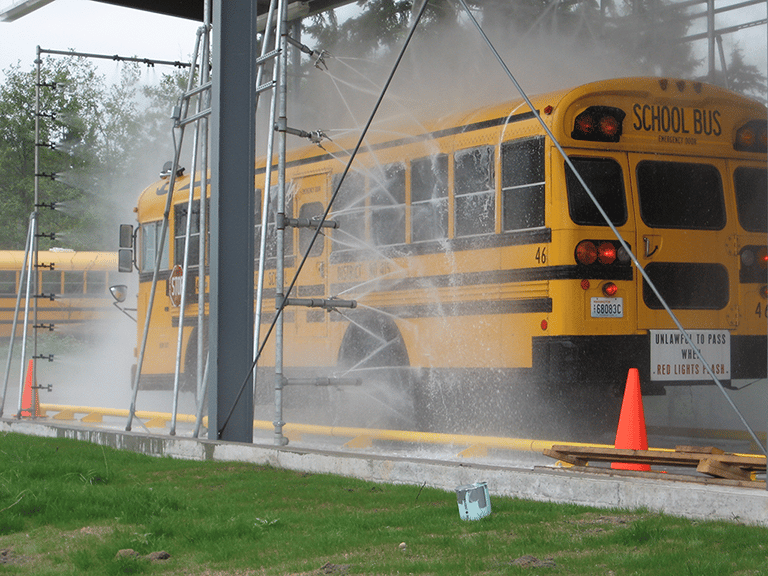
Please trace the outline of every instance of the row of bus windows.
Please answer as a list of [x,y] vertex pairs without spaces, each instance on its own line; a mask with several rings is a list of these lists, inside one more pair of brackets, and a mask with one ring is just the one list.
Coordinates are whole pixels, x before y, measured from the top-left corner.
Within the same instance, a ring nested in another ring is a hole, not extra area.
[[[406,243],[406,222],[410,222],[410,242],[422,242],[494,234],[496,225],[496,199],[495,146],[482,146],[456,152],[451,156],[443,154],[412,160],[408,171],[404,163],[394,163],[366,172],[350,172],[343,182],[330,217],[340,226],[332,232],[334,251],[349,250],[369,246],[392,246]],[[726,215],[721,174],[715,166],[707,164],[658,161],[639,161],[636,170],[640,216],[649,227],[714,230],[725,227]],[[543,227],[545,223],[544,138],[536,137],[502,144],[500,149],[501,181],[501,226],[503,232]],[[572,157],[571,161],[613,224],[620,227],[627,222],[628,214],[623,169],[614,158]],[[766,232],[766,169],[738,167],[733,174],[739,221],[746,231]],[[605,220],[571,169],[564,163],[570,217],[576,225],[605,226]],[[147,223],[142,228],[141,269],[152,271],[160,233],[160,223]],[[188,208],[186,203],[174,208],[174,265],[183,263]],[[189,261],[194,267],[198,263],[199,201],[194,201],[192,207],[191,236]],[[275,253],[275,202],[271,200],[266,252],[269,256]],[[301,205],[298,218],[319,217],[326,208],[319,201]],[[449,230],[449,162],[453,164],[453,231]],[[303,254],[315,232],[313,228],[300,228],[299,247]],[[260,191],[257,191],[255,240],[258,255],[260,237]],[[410,178],[410,220],[406,219],[406,181]],[[293,234],[285,234],[285,254],[293,254]],[[294,200],[289,191],[285,215],[292,218]],[[164,252],[161,268],[168,269],[168,259]],[[317,243],[312,256],[317,256],[323,247]],[[338,186],[340,175],[334,175],[333,190]]]
[[[400,162],[374,168],[367,172],[351,172],[345,177],[329,218],[338,223],[338,228],[332,231],[333,249],[337,251],[360,249],[369,246],[392,246],[406,243],[406,179],[410,179],[410,242],[440,241],[449,238],[449,155],[440,154],[410,161],[410,171]],[[538,137],[502,144],[501,149],[502,227],[504,231],[544,227],[544,138]],[[496,193],[495,146],[482,146],[456,152],[453,156],[453,238],[494,234],[496,222]],[[270,190],[270,202],[266,254],[275,255],[275,186]],[[301,219],[320,218],[326,207],[320,202],[302,203],[297,217]],[[314,234],[314,228],[299,228],[299,250],[304,254]],[[258,255],[260,244],[260,189],[257,193],[255,245]],[[294,199],[290,187],[287,192],[285,211],[287,217],[294,217]],[[285,254],[293,254],[293,234],[285,234]],[[186,221],[181,217],[177,217],[177,249],[183,246],[183,237],[178,241],[178,226]],[[333,191],[339,185],[340,175],[336,174],[331,182]],[[317,256],[322,250],[322,243],[314,245],[312,256]]]
[[[99,297],[108,296],[108,273],[104,271],[56,271],[44,270],[39,272],[38,283],[40,294],[73,295],[85,295]],[[18,290],[18,272],[13,270],[0,270],[0,294],[6,295],[17,294]]]
[[[714,166],[707,164],[654,161],[643,161],[637,164],[636,172],[640,215],[645,224],[654,228],[667,228],[713,230],[721,229],[727,224],[722,179],[719,170]],[[627,222],[627,206],[622,168],[613,158],[571,158],[572,163],[614,225],[621,226]],[[752,232],[766,232],[766,170],[761,168],[738,167],[733,174],[738,219],[743,229]],[[570,215],[575,224],[605,226],[605,221],[571,169],[566,164],[566,178]]]
[[[449,228],[449,162],[453,161],[453,238],[494,234],[496,225],[496,195],[495,146],[482,146],[455,152],[452,157],[444,154],[412,160],[408,174],[404,163],[396,163],[368,173],[349,173],[343,183],[331,217],[339,223],[341,232],[336,232],[334,249],[339,250],[356,247],[356,239],[382,246],[406,243],[406,177],[410,174],[410,242],[419,242],[447,239],[451,236]],[[532,138],[501,144],[502,230],[507,231],[544,227],[544,138]],[[333,183],[334,190],[339,183],[337,175]]]

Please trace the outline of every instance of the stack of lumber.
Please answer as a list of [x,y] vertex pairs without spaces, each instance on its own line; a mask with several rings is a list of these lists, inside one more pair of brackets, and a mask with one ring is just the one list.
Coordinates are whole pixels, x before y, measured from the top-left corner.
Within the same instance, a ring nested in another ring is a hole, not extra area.
[[666,468],[653,472],[632,472],[641,475],[652,474],[672,480],[681,479],[679,474],[667,474],[670,468],[683,467],[692,469],[708,478],[732,481],[740,485],[765,489],[765,482],[755,480],[757,474],[766,472],[766,456],[727,453],[715,447],[678,446],[673,450],[652,449],[648,450],[636,450],[591,446],[554,445],[544,450],[544,454],[572,466],[571,470],[599,473],[610,473],[620,475],[627,475],[622,471],[594,466],[588,467],[589,462],[618,462],[634,464],[643,464]]

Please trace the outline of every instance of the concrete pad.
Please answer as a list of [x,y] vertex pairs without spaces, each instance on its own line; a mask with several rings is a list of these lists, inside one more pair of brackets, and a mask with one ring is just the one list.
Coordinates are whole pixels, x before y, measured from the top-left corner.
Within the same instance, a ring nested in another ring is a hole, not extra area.
[[460,462],[355,452],[224,442],[110,430],[100,430],[52,421],[1,419],[0,431],[56,438],[68,438],[150,455],[195,460],[252,462],[301,472],[337,474],[381,483],[424,485],[452,492],[458,487],[480,481],[486,481],[491,496],[504,496],[546,502],[570,503],[601,508],[646,509],[676,516],[709,520],[725,520],[747,524],[768,526],[768,491],[754,488],[686,482],[633,476],[620,476],[570,471],[566,468],[544,467],[527,468],[467,461]]

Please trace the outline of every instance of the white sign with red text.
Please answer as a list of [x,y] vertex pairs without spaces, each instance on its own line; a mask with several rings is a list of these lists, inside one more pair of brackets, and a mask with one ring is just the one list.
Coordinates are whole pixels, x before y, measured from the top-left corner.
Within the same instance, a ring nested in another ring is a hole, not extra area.
[[[677,330],[650,330],[650,343],[651,379],[659,381],[698,380],[710,380],[711,378],[693,347],[689,345],[682,333]],[[707,362],[718,379],[731,380],[730,333],[726,330],[686,330],[692,342]]]

